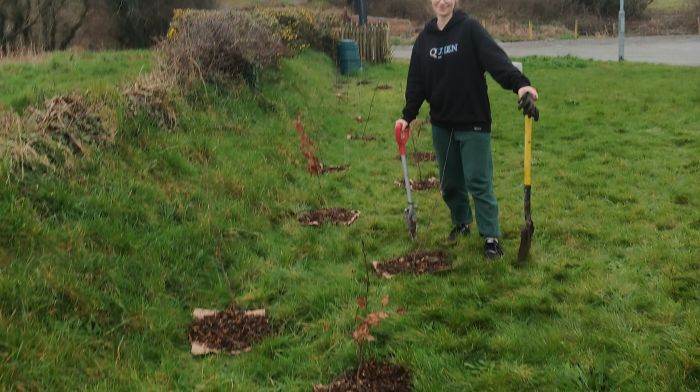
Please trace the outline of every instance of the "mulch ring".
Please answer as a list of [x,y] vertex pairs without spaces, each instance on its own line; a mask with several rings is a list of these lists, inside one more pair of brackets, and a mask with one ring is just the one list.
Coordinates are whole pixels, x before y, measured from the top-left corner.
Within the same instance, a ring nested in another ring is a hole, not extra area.
[[398,258],[380,262],[378,261],[371,262],[378,276],[389,279],[400,273],[411,273],[417,275],[440,272],[448,270],[452,268],[448,255],[442,251],[432,251],[434,252],[419,251]]
[[350,165],[326,165],[322,164],[321,170],[321,174],[327,174],[329,173],[344,172],[350,169]]
[[359,211],[342,208],[330,208],[328,209],[323,209],[305,213],[298,218],[299,222],[304,225],[318,227],[322,224],[327,223],[350,225],[361,215]]
[[[410,160],[411,160],[415,162],[431,162],[436,160],[436,156],[434,152],[413,152],[408,154],[409,161]],[[400,159],[400,156],[397,158]]]
[[[431,177],[421,180],[415,181],[410,179],[411,189],[415,191],[419,191],[438,188],[440,187],[440,181],[435,177]],[[405,187],[404,179],[393,182],[400,187]]]
[[193,312],[194,321],[190,327],[188,337],[191,344],[191,353],[196,356],[222,352],[232,355],[237,355],[251,350],[252,345],[260,341],[266,336],[272,334],[269,320],[264,309],[244,311],[233,307],[223,311],[196,309]]
[[411,374],[410,370],[402,366],[386,363],[378,363],[371,361],[362,365],[359,376],[356,369],[354,369],[342,377],[336,380],[330,385],[320,385],[314,386],[313,392],[383,392],[387,391],[402,392],[409,392],[412,390],[411,383]]
[[376,140],[376,136],[366,135],[361,135],[347,134],[347,139],[351,141],[374,141]]

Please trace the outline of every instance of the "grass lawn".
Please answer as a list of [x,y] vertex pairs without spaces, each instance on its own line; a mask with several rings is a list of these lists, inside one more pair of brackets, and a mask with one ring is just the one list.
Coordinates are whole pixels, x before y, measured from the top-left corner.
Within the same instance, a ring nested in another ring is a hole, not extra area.
[[[449,216],[437,191],[418,192],[418,241],[411,244],[403,220],[406,193],[392,183],[402,176],[392,132],[403,103],[406,63],[370,67],[357,78],[339,78],[328,57],[309,51],[266,76],[260,91],[208,91],[185,99],[176,132],[163,131],[145,120],[120,119],[116,146],[94,151],[74,169],[56,174],[28,173],[23,180],[6,182],[0,189],[0,390],[182,390],[309,391],[314,384],[326,383],[355,365],[355,300],[364,290],[363,240],[369,261],[393,258],[416,249],[445,249],[453,259],[454,270],[439,275],[371,280],[371,309],[387,294],[390,309],[405,308],[404,316],[394,314],[374,331],[368,354],[411,367],[415,391],[566,390],[690,391],[700,389],[700,113],[700,73],[694,68],[537,58],[523,58],[525,71],[540,91],[542,120],[535,125],[534,150],[533,219],[537,228],[529,263],[515,266],[522,214],[522,116],[517,112],[515,96],[491,83],[495,177],[506,257],[495,264],[482,259],[482,240],[474,235],[448,247]],[[0,65],[0,102],[18,111],[43,95],[76,88],[105,92],[151,65],[149,52],[55,55],[45,65]],[[247,309],[267,308],[275,334],[239,358],[221,355],[192,358],[186,334],[194,307],[224,308],[233,302]],[[349,172],[318,177],[308,176],[292,121],[299,112],[324,164],[352,164]],[[348,207],[363,212],[353,226],[309,228],[298,225],[296,214],[318,207]],[[350,142],[345,135],[364,131],[356,116],[370,117],[366,132],[379,138],[377,142]],[[411,144],[410,150],[431,150],[431,137],[427,125]],[[436,164],[410,165],[412,177],[438,175]],[[378,82],[393,88],[377,91],[371,116],[367,114]],[[104,79],[96,64],[106,57]]]

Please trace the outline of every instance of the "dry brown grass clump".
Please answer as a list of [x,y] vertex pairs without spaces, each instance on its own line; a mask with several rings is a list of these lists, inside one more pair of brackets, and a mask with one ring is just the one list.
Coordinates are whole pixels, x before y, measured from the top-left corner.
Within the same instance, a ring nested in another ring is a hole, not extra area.
[[126,98],[127,102],[127,112],[130,117],[136,117],[141,113],[145,114],[148,118],[156,122],[160,127],[171,130],[175,129],[178,123],[174,98],[173,94],[174,88],[174,83],[165,75],[156,72],[152,72],[138,79],[131,85],[124,90],[123,94]]
[[30,107],[25,116],[21,117],[14,113],[0,112],[0,154],[9,159],[9,176],[22,178],[26,171],[44,170],[55,171],[60,168],[73,166],[75,157],[86,154],[92,145],[108,145],[114,142],[115,132],[104,126],[97,106],[88,103],[82,95],[60,95],[47,100],[42,107]]
[[0,111],[0,155],[9,161],[9,176],[23,176],[26,168],[34,170],[42,168],[53,168],[48,156],[40,151],[51,145],[51,141],[43,135],[34,133],[24,133],[24,121],[20,116],[13,112],[8,112]]
[[71,149],[74,154],[84,154],[88,145],[105,145],[114,143],[115,132],[106,129],[103,125],[96,106],[89,104],[83,96],[77,95],[60,95],[46,100],[44,108],[29,107],[30,114],[29,123],[37,132],[48,135]]
[[258,17],[249,12],[237,11],[205,11],[178,10],[166,40],[162,41],[158,49],[158,65],[164,73],[174,75],[178,82],[192,82],[200,80],[205,82],[227,84],[243,78],[250,82],[256,80],[259,71],[276,64],[285,51],[281,38],[275,31],[274,19]]

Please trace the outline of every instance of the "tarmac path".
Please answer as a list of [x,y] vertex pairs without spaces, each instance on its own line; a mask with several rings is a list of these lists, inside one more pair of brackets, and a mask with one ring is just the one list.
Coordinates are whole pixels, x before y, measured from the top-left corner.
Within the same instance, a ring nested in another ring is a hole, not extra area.
[[[625,61],[639,62],[691,66],[700,66],[700,34],[690,36],[661,36],[627,37],[625,41]],[[508,42],[498,42],[510,57],[523,57],[536,55],[545,56],[562,56],[571,55],[579,58],[606,61],[618,61],[618,38],[604,38],[602,39],[554,40],[538,41]],[[395,59],[409,59],[412,46],[396,46],[391,49]]]

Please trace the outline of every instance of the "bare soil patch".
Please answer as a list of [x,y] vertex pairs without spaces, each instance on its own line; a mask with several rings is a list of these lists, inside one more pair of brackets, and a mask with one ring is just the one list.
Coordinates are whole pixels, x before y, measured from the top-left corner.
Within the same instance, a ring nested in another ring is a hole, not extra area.
[[[431,177],[421,180],[410,180],[411,189],[415,191],[420,191],[432,189],[439,189],[440,185],[439,179],[435,177]],[[400,180],[396,180],[395,184],[400,187],[406,187],[403,179]]]
[[386,363],[378,363],[373,360],[362,365],[359,372],[354,369],[328,386],[318,385],[314,387],[313,392],[408,392],[412,390],[411,385],[411,374],[410,370],[402,366]]
[[349,170],[350,166],[348,165],[323,165],[322,163],[321,174],[344,172],[348,170]]
[[411,273],[417,275],[440,272],[448,270],[452,268],[448,255],[442,251],[434,251],[430,252],[424,251],[419,251],[394,259],[383,261],[374,261],[372,264],[377,274],[382,277],[389,279],[400,273]]
[[[408,154],[409,159],[416,162],[431,162],[436,160],[436,156],[434,152],[413,152]],[[400,155],[399,158],[397,159],[400,159]]]
[[325,223],[348,225],[352,224],[359,216],[360,212],[355,210],[351,210],[344,208],[330,208],[328,209],[323,209],[305,213],[298,218],[299,222],[304,225],[318,227]]
[[237,355],[250,350],[253,345],[272,333],[269,320],[264,309],[249,311],[244,311],[233,307],[223,311],[197,309],[192,313],[195,319],[191,325],[188,337],[191,344],[192,355],[202,355],[223,352],[233,355]]

